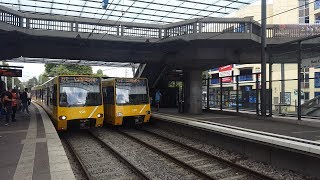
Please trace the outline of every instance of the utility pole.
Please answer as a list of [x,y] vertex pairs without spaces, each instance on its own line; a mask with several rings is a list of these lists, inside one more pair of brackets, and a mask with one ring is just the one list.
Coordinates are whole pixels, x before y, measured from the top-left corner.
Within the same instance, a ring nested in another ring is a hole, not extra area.
[[262,116],[266,116],[266,75],[266,0],[261,0],[261,21],[262,19],[261,26],[261,91],[260,95],[261,99],[261,106],[260,104],[261,110],[261,114]]

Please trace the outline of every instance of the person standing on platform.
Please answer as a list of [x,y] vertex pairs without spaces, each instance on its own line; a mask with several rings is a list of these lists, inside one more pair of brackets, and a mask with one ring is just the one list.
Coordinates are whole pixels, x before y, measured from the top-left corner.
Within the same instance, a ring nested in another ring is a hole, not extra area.
[[11,116],[12,122],[16,122],[15,116],[17,111],[17,107],[18,95],[16,90],[14,88],[12,91],[12,100],[13,98],[12,105],[12,114]]
[[28,107],[31,103],[31,93],[27,90],[29,89],[26,90],[27,94],[27,101],[28,99],[27,103],[28,101]]
[[5,92],[4,97],[4,106],[6,113],[6,122],[5,126],[9,126],[10,119],[12,114],[12,103],[14,100],[12,98],[12,88],[8,88],[8,91]]
[[155,95],[155,101],[157,109],[156,111],[159,111],[160,106],[160,102],[162,94],[161,94],[160,90],[157,90],[156,94]]
[[23,113],[26,109],[26,111],[29,115],[28,104],[28,93],[27,95],[28,90],[26,87],[23,93],[22,93],[20,97],[22,104],[22,111]]

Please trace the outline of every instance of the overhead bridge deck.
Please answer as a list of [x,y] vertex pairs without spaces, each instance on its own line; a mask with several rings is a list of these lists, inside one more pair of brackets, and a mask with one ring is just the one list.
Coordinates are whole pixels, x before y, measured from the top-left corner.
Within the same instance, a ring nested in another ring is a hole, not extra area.
[[[255,63],[260,61],[259,54],[250,59],[252,52],[256,53],[256,51],[251,49],[250,52],[245,52],[244,47],[257,47],[260,43],[261,25],[250,17],[240,18],[213,18],[193,19],[164,25],[135,23],[84,18],[77,18],[69,16],[49,15],[24,13],[0,6],[0,36],[2,40],[0,46],[5,53],[1,53],[1,58],[6,59],[16,58],[21,56],[34,58],[79,59],[98,60],[112,62],[122,62],[151,63],[174,59],[176,63],[185,64],[182,59],[190,58],[197,61],[197,66],[205,67],[209,64],[242,63]],[[315,30],[311,31],[307,31],[303,26],[297,25],[268,25],[267,30],[267,45],[279,44],[303,37],[319,34],[318,29],[318,25],[313,25]]]

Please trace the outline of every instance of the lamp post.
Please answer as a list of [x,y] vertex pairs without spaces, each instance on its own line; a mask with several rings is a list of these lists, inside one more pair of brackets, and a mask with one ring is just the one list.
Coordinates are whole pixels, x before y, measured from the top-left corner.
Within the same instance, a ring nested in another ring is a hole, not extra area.
[[262,116],[266,116],[266,96],[265,98],[266,90],[266,0],[261,0],[261,40],[261,114]]

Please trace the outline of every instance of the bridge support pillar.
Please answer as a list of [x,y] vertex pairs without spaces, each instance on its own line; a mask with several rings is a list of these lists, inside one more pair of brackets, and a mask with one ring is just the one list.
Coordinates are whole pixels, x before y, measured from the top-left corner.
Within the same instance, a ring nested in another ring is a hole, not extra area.
[[202,112],[202,71],[200,70],[187,70],[189,71],[185,71],[185,105],[184,103],[185,108],[185,112],[192,114],[201,114]]

